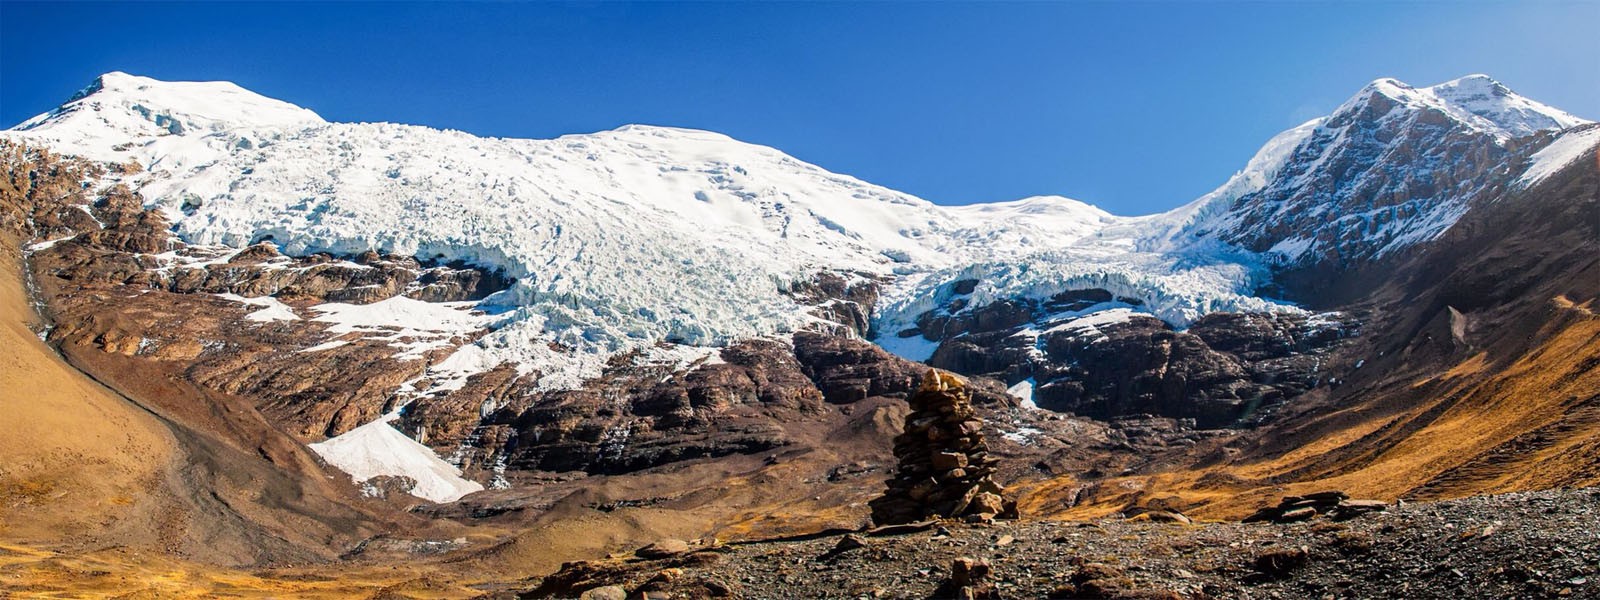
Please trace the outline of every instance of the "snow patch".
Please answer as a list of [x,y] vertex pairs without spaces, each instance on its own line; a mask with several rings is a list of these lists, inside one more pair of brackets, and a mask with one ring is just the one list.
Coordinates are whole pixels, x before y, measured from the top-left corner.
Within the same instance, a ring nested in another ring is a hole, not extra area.
[[1036,383],[1031,377],[1009,387],[1007,393],[1019,399],[1022,407],[1029,409],[1037,409],[1038,407],[1033,399],[1033,395]]
[[452,338],[466,335],[489,326],[500,319],[495,316],[471,310],[477,306],[474,302],[431,303],[400,296],[369,304],[324,303],[310,308],[319,313],[312,321],[332,324],[326,331],[338,335],[357,333],[366,334],[363,339],[388,340],[390,346],[405,350],[396,357],[406,359],[419,359],[428,351],[449,346]]
[[1026,445],[1031,443],[1033,438],[1039,436],[1044,432],[1040,429],[1031,427],[1021,427],[1015,431],[1007,432],[1003,433],[1001,437],[1013,442]]
[[262,307],[261,310],[254,311],[246,315],[246,320],[256,322],[289,321],[301,320],[291,307],[270,296],[247,298],[231,293],[215,294],[221,298],[251,306]]
[[888,352],[909,360],[921,362],[927,361],[939,347],[939,342],[931,341],[920,335],[916,335],[909,337],[900,337],[891,334],[881,336],[873,341]]
[[405,435],[391,425],[401,414],[397,411],[323,442],[309,444],[310,448],[330,464],[346,472],[358,485],[378,476],[408,476],[417,482],[410,494],[438,503],[451,502],[484,488],[481,484],[462,478],[460,469],[439,458],[431,449]]
[[349,344],[349,341],[336,339],[320,344],[303,349],[298,352],[306,353],[317,352],[333,349],[344,346]]

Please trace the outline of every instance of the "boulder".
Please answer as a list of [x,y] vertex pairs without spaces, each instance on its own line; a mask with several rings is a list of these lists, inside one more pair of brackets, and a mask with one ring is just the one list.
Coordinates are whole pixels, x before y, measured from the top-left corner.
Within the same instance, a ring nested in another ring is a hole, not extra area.
[[690,548],[687,542],[682,540],[669,538],[661,540],[636,550],[635,555],[641,558],[650,559],[661,559],[674,557],[688,552]]

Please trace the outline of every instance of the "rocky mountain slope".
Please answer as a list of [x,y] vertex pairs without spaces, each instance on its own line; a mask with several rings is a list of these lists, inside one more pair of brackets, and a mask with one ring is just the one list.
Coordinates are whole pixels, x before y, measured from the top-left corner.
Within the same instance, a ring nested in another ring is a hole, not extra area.
[[[223,83],[171,83],[111,72],[55,110],[3,132],[8,184],[0,197],[21,293],[43,317],[37,334],[71,366],[120,394],[111,405],[153,415],[173,457],[166,496],[184,499],[170,513],[228,516],[178,527],[179,557],[240,565],[337,560],[369,566],[436,555],[486,581],[516,578],[660,537],[762,537],[861,526],[891,471],[908,395],[930,365],[965,374],[995,480],[1015,492],[1022,517],[1094,517],[1158,507],[1210,518],[1239,518],[1280,495],[1334,488],[1387,501],[1596,484],[1600,271],[1600,128],[1476,75],[1425,89],[1379,79],[1328,116],[1279,134],[1218,190],[1166,214],[1123,218],[1059,196],[945,208],[713,133],[641,126],[550,140],[499,140],[405,125],[327,123],[309,111]],[[207,559],[193,550],[206,535],[231,553]]]

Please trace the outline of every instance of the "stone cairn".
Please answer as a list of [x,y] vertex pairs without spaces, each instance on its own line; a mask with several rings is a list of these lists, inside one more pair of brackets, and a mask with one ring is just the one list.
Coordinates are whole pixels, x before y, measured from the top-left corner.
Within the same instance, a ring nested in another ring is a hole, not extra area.
[[871,502],[873,521],[879,525],[902,524],[937,518],[958,518],[973,521],[990,521],[997,517],[1015,517],[1015,503],[1005,499],[1003,488],[992,480],[997,460],[988,457],[981,422],[970,402],[970,393],[964,381],[946,372],[930,370],[909,400],[911,412],[906,418],[904,432],[895,438],[894,453],[898,460],[898,468],[884,495]]

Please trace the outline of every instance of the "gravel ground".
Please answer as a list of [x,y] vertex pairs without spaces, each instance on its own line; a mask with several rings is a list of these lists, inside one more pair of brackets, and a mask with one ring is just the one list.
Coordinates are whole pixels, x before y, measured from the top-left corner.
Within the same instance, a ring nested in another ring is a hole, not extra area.
[[[1600,488],[1519,493],[1398,506],[1340,522],[1321,517],[1300,523],[1183,523],[1116,520],[1088,522],[1002,522],[991,525],[946,524],[915,532],[887,535],[829,535],[798,541],[771,541],[709,546],[651,561],[633,557],[569,564],[560,572],[533,582],[519,592],[525,597],[572,597],[587,592],[589,598],[936,598],[940,597],[1063,598],[1600,598]],[[990,573],[971,588],[950,585],[952,562],[960,557],[989,561]],[[516,596],[507,590],[491,596]]]

